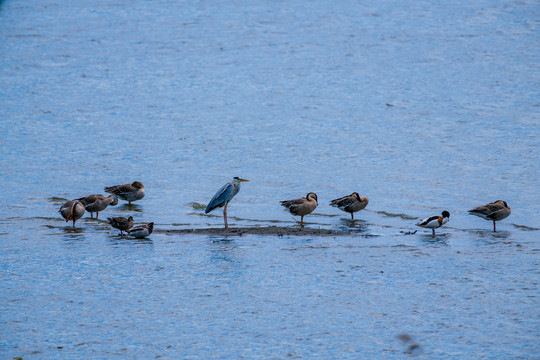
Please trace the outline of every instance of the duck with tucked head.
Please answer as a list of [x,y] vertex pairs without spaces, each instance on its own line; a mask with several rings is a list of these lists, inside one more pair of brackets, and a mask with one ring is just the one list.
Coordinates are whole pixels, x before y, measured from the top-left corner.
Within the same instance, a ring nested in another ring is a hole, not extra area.
[[304,198],[292,199],[293,200],[280,201],[281,205],[288,209],[290,213],[294,215],[301,216],[300,224],[304,225],[303,224],[303,217],[313,212],[318,205],[317,199],[317,195],[313,192],[309,192]]
[[154,223],[152,222],[145,225],[140,225],[127,230],[128,234],[135,237],[136,238],[144,238],[148,236],[153,232],[153,229]]
[[432,230],[432,234],[434,237],[435,233],[435,229],[440,227],[448,222],[450,216],[449,212],[445,210],[440,214],[442,215],[437,215],[426,218],[416,223],[417,226],[425,228],[431,228]]
[[145,195],[145,189],[143,183],[136,181],[130,184],[117,185],[104,188],[105,192],[115,195],[121,199],[128,201],[129,205],[131,205],[131,202],[136,201],[142,199]]
[[93,194],[95,195],[90,195],[82,198],[76,199],[82,203],[86,210],[91,213],[91,218],[93,218],[93,213],[96,212],[96,218],[98,220],[99,212],[104,210],[110,205],[114,206],[118,204],[118,199],[116,195],[110,195],[106,197],[100,194]]
[[85,212],[85,208],[81,202],[75,200],[71,200],[63,204],[59,210],[62,216],[67,222],[71,220],[73,221],[73,227],[75,227],[75,222],[83,216]]
[[350,212],[352,221],[354,218],[354,213],[363,209],[367,206],[369,201],[367,196],[361,196],[356,192],[354,192],[350,195],[344,196],[340,198],[332,200],[329,205],[336,207],[345,212]]
[[475,215],[480,217],[484,219],[493,221],[493,231],[496,232],[496,222],[506,218],[511,214],[511,209],[506,202],[501,200],[497,200],[497,201],[483,205],[468,211],[469,214]]

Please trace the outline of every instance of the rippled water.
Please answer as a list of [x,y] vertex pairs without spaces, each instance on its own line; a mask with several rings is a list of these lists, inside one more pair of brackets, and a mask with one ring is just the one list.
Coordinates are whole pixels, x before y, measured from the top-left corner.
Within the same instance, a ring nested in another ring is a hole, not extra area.
[[[6,1],[0,2],[0,190],[0,267],[0,358],[36,358],[403,358],[412,355],[428,358],[538,359],[540,338],[539,281],[540,250],[538,213],[539,195],[539,5],[534,1],[477,1],[471,4],[394,1],[372,3],[291,1],[253,2],[113,1]],[[320,202],[314,214],[306,217],[309,228],[352,229],[362,237],[184,236],[155,233],[142,242],[119,238],[102,218],[133,215],[137,223],[154,221],[158,230],[223,226],[220,211],[205,216],[202,209],[218,188],[235,175],[250,179],[229,206],[230,226],[297,226],[296,219],[280,208],[278,201],[317,192]],[[129,208],[123,202],[100,213],[100,220],[82,218],[74,231],[56,212],[64,200],[104,192],[102,187],[139,180],[145,184],[147,196]],[[465,214],[468,209],[498,199],[507,200],[513,214],[498,224],[498,233],[491,232],[491,223]],[[369,206],[350,223],[348,215],[328,206],[329,200],[356,191],[370,197]],[[444,211],[451,212],[450,222],[432,238],[429,230],[415,228],[416,219]],[[412,340],[399,340],[406,333]]]

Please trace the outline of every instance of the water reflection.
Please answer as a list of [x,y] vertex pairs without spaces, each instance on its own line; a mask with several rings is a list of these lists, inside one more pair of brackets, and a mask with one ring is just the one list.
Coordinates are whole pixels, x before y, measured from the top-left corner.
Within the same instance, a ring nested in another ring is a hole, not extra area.
[[407,334],[403,333],[404,334],[399,334],[397,337],[402,343],[405,347],[404,353],[406,354],[415,356],[421,354],[423,351],[421,345],[418,344],[413,338],[413,337]]
[[340,220],[341,228],[355,230],[360,232],[365,231],[367,230],[367,226],[368,224],[365,220],[359,219],[341,218]]
[[434,234],[436,235],[428,234],[421,234],[419,239],[423,242],[427,244],[438,245],[444,245],[448,246],[449,245],[448,240],[452,237],[448,234],[446,233],[443,233],[439,234]]
[[64,233],[73,235],[78,234],[83,234],[85,231],[85,229],[81,227],[66,226],[61,228],[64,232]]
[[[75,241],[80,242],[78,241],[86,240],[87,238],[86,230],[83,228],[74,228],[71,226],[66,226],[59,229],[62,230],[63,234],[62,239],[67,242],[71,242]],[[55,237],[58,235],[56,234],[50,234]]]
[[133,244],[139,245],[137,244],[153,245],[153,240],[149,238],[135,238],[131,236],[126,235],[120,236],[122,235],[110,235],[108,238],[110,246],[111,245],[135,245]]
[[233,237],[210,237],[211,242],[209,243],[210,258],[212,262],[223,263],[221,262],[230,263],[241,263],[240,254],[239,250],[240,248],[238,244]]
[[[99,2],[99,12],[85,11],[85,3],[77,0],[43,6],[38,2],[0,1],[2,88],[0,143],[2,170],[0,215],[2,262],[10,267],[0,286],[6,310],[2,312],[2,358],[38,354],[43,358],[60,357],[51,339],[62,338],[63,358],[102,358],[121,357],[160,358],[284,358],[381,357],[388,341],[404,330],[403,350],[412,354],[421,343],[428,358],[472,358],[479,353],[491,358],[536,358],[538,305],[537,294],[538,235],[535,217],[539,183],[537,73],[535,1],[510,2],[513,11],[505,11],[500,2],[423,2],[411,7],[407,1],[370,3],[368,9],[363,2],[274,2],[182,3],[182,11],[171,12],[167,2],[136,2],[136,6],[118,7],[118,2]],[[234,223],[303,227],[279,207],[278,199],[310,188],[321,195],[320,213],[306,217],[306,228],[345,228],[366,237],[193,236],[152,234],[147,240],[119,236],[100,221],[84,218],[74,227],[62,221],[57,208],[78,193],[90,193],[96,184],[118,184],[119,170],[148,184],[148,196],[134,204],[120,203],[105,214],[135,215],[192,228],[223,226],[222,210],[210,216],[202,214],[209,194],[215,192],[215,174],[252,174],[255,181],[234,200]],[[493,234],[488,221],[451,218],[456,227],[434,237],[426,229],[406,237],[400,230],[414,232],[416,218],[444,205],[453,214],[493,198],[492,193],[510,200],[515,211],[510,221],[525,225]],[[373,201],[360,217],[368,220],[351,222],[322,202],[325,195],[360,186]],[[83,299],[85,304],[67,307],[65,300]],[[508,296],[508,284],[523,283]],[[446,325],[458,330],[437,335]],[[472,273],[472,285],[460,280]],[[514,246],[528,242],[517,254]],[[70,17],[72,22],[48,21]]]
[[469,232],[473,234],[473,236],[478,237],[478,241],[479,240],[485,243],[511,243],[512,232],[508,231],[499,231],[495,232],[488,230],[476,230],[470,230]]
[[141,212],[143,211],[143,207],[141,205],[135,204],[129,204],[127,203],[117,207],[121,212]]

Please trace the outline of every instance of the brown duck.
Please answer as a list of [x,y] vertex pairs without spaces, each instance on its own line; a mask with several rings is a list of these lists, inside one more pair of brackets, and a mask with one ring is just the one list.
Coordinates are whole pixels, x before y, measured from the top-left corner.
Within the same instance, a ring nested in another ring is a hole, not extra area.
[[290,213],[294,215],[301,216],[300,224],[303,224],[303,217],[311,213],[318,206],[317,197],[316,193],[310,192],[303,198],[293,199],[291,200],[281,201],[281,205],[288,209]]
[[367,206],[369,201],[367,196],[361,196],[356,192],[354,192],[350,195],[344,196],[340,198],[332,200],[330,203],[330,205],[338,208],[343,211],[351,214],[351,219],[354,219],[354,213],[363,209]]
[[506,218],[511,214],[511,209],[506,202],[501,200],[497,200],[497,201],[480,206],[474,209],[468,211],[469,214],[475,215],[480,217],[486,220],[493,220],[493,231],[496,232],[496,222]]

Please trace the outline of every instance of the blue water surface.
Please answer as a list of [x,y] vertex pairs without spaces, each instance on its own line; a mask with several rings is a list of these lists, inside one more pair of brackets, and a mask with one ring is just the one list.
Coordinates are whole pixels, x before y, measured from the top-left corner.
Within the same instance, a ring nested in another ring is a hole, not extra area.
[[[237,359],[242,358],[383,359],[416,357],[430,359],[538,359],[540,351],[539,270],[540,260],[539,181],[540,57],[540,7],[536,1],[482,0],[473,2],[391,1],[157,1],[0,0],[0,285],[0,358],[128,358]],[[320,206],[305,218],[307,227],[353,231],[355,236],[214,236],[166,234],[166,230],[224,226],[220,211],[204,215],[204,207],[215,192],[235,175],[250,179],[227,208],[231,227],[298,226],[298,220],[280,207],[279,201],[317,192]],[[103,187],[135,181],[144,182],[147,196],[137,203],[106,208],[97,221],[85,215],[74,228],[56,212],[65,200],[103,192]],[[138,224],[154,221],[157,231],[146,240],[121,239],[104,218],[131,215]],[[513,212],[492,231],[492,223],[466,214],[467,210],[498,199],[507,201]],[[356,191],[370,198],[369,206],[349,221],[349,215],[329,206],[328,201]],[[437,214],[448,209],[452,218],[436,235],[414,226],[417,219]]]

